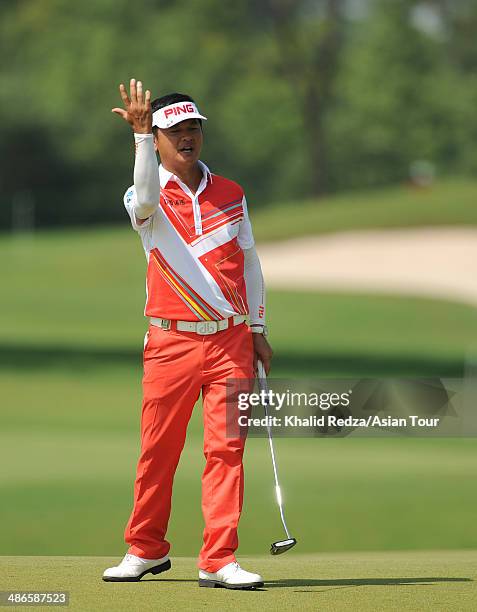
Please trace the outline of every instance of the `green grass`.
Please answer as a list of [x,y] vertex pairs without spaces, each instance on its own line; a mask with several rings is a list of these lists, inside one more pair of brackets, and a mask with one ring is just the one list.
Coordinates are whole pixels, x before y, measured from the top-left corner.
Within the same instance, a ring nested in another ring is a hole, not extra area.
[[[457,376],[462,374],[465,360],[477,353],[477,310],[468,306],[422,299],[364,295],[286,292],[270,291],[268,299],[270,339],[275,351],[274,370],[275,376],[294,375],[386,374],[391,375],[403,374]],[[96,311],[84,310],[79,303],[61,323],[52,310],[40,321],[34,317],[26,319],[20,327],[11,324],[8,317],[0,318],[0,365],[5,371],[28,367],[37,370],[74,368],[78,371],[129,365],[133,367],[141,365],[142,340],[147,324],[142,317],[123,311],[123,318],[116,312],[116,319],[107,320],[108,302],[105,294]],[[303,312],[311,313],[303,326]],[[55,297],[50,295],[52,309]],[[136,304],[139,311],[141,301]]]
[[451,225],[477,225],[477,219],[477,181],[455,180],[440,180],[430,190],[416,190],[406,186],[377,190],[363,191],[325,197],[320,200],[314,200],[286,202],[255,211],[252,203],[249,204],[256,238],[261,241],[279,240],[283,238],[348,230]]
[[[3,239],[0,243],[0,257],[3,265],[0,328],[0,364],[16,368],[25,364],[61,367],[69,361],[86,368],[106,362],[138,363],[146,323],[143,316],[145,262],[139,239],[128,229],[46,233],[27,239]],[[355,371],[440,373],[455,374],[461,369],[465,355],[477,350],[477,311],[469,306],[431,300],[368,295],[281,292],[269,291],[268,304],[271,339],[276,350],[277,373]],[[307,313],[306,325],[301,324]]]
[[145,578],[141,583],[127,584],[103,583],[100,578],[103,569],[118,560],[110,557],[0,557],[0,580],[2,590],[70,591],[70,610],[86,611],[113,610],[121,611],[150,610],[159,609],[193,611],[205,609],[217,611],[228,610],[253,611],[258,610],[316,610],[339,611],[346,610],[373,611],[454,611],[465,612],[475,610],[477,551],[455,551],[441,552],[360,553],[303,555],[290,552],[281,557],[258,556],[242,558],[244,567],[260,572],[264,578],[264,588],[256,591],[239,591],[199,588],[197,584],[197,571],[194,557],[172,557],[172,570],[157,577]]
[[[2,301],[0,315],[0,387],[1,391],[0,482],[3,503],[0,508],[2,554],[49,554],[120,555],[124,550],[122,534],[130,510],[134,470],[139,450],[140,388],[145,263],[139,240],[130,229],[126,228],[44,233],[31,237],[0,239],[2,267]],[[475,440],[344,439],[340,440],[278,439],[277,448],[289,522],[299,540],[299,552],[359,550],[466,548],[477,547],[474,527],[477,492],[471,484],[477,465]],[[273,371],[276,376],[321,375],[400,375],[415,374],[457,376],[462,373],[465,356],[476,352],[477,310],[448,302],[367,295],[269,292],[271,340],[276,352]],[[246,465],[247,485],[240,536],[242,554],[261,554],[282,532],[273,497],[271,466],[265,439],[251,439],[247,442]],[[196,555],[201,543],[200,474],[203,463],[199,404],[195,411],[176,481],[169,535],[175,555]],[[303,312],[308,313],[307,324],[303,326]]]
[[[134,473],[139,451],[140,390],[141,364],[91,362],[88,367],[78,368],[74,362],[57,367],[33,366],[5,369],[0,374],[2,394],[2,428],[0,434],[0,489],[5,503],[0,506],[1,554],[120,554],[124,549],[122,534],[131,508]],[[477,547],[477,535],[473,528],[477,489],[470,484],[477,469],[477,442],[473,439],[281,439],[275,440],[289,523],[300,542],[299,551],[366,550]],[[250,554],[265,551],[272,540],[281,536],[282,530],[273,496],[271,464],[266,439],[248,439],[245,459],[246,493],[240,531],[241,552]],[[191,555],[199,551],[203,524],[200,509],[200,476],[203,468],[201,406],[197,404],[190,424],[187,443],[177,472],[169,534],[174,554]]]
[[[118,367],[80,372],[63,370],[9,372],[1,377],[4,401],[0,441],[2,498],[9,501],[0,507],[2,554],[120,554],[124,549],[122,534],[131,508],[133,476],[139,450],[140,368]],[[477,547],[477,536],[473,527],[477,490],[470,484],[477,469],[476,441],[472,439],[276,439],[276,444],[289,523],[300,543],[299,551],[366,550]],[[240,533],[241,553],[254,554],[267,550],[271,541],[281,536],[282,530],[273,496],[272,474],[266,439],[248,439],[245,463],[247,485]],[[201,546],[200,477],[203,466],[201,412],[200,403],[195,409],[189,428],[187,442],[176,477],[169,537],[176,555],[194,555]]]

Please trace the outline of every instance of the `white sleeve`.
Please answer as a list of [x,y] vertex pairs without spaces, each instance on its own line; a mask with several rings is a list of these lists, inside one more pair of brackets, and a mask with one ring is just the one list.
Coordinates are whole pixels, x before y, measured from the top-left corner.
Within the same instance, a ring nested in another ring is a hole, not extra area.
[[138,219],[146,219],[155,213],[158,207],[160,195],[160,187],[159,170],[153,143],[153,134],[138,134],[134,134],[136,152],[134,168],[134,183],[136,190],[136,199],[134,205],[134,210],[135,214]]
[[248,212],[247,204],[245,196],[243,196],[242,203],[243,212],[244,216],[240,224],[237,240],[239,245],[243,250],[252,248],[255,243],[254,239],[251,225],[249,217]]
[[140,233],[151,225],[154,216],[149,216],[142,224],[138,224],[135,212],[135,208],[137,203],[137,198],[136,189],[133,184],[126,192],[123,199],[125,207],[129,215],[133,229]]
[[246,286],[247,300],[249,308],[250,324],[260,324],[265,325],[266,320],[265,313],[265,287],[260,262],[255,248],[253,246],[248,249],[244,249],[244,275]]

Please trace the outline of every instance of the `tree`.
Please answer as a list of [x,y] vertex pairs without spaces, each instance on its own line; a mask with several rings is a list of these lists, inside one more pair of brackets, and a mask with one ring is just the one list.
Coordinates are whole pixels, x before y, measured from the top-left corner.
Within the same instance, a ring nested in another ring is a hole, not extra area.
[[411,12],[416,3],[411,0],[379,0],[372,4],[368,18],[357,25],[348,43],[337,85],[337,103],[330,117],[330,137],[334,171],[333,182],[334,189],[348,186],[390,184],[408,179],[410,162],[417,159],[429,159],[436,162],[438,157],[436,133],[441,128],[442,116],[432,98],[433,83],[442,55],[439,42],[431,39],[412,24]]
[[303,120],[306,149],[310,161],[309,170],[311,178],[311,195],[319,196],[327,191],[329,175],[325,121],[334,98],[334,86],[339,65],[340,53],[343,45],[344,29],[343,0],[326,0],[319,2],[298,2],[294,0],[265,0],[264,5],[272,24],[279,56],[278,72],[289,82],[294,92],[299,98]]

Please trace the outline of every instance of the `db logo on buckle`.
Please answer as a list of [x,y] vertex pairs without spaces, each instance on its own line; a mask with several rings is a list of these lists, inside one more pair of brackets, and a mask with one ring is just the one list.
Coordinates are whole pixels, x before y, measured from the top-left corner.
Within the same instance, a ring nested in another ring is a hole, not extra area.
[[217,322],[213,321],[205,321],[197,324],[197,326],[196,330],[199,335],[207,335],[216,333],[218,330],[218,326]]

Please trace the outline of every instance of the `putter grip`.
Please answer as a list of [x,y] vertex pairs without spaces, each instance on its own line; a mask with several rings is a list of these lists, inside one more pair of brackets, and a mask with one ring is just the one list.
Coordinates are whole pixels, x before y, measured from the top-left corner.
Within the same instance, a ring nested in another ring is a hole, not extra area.
[[266,374],[264,366],[261,360],[258,360],[257,364],[258,378],[264,381],[266,380]]
[[[268,387],[265,369],[262,362],[260,360],[257,362],[258,386],[260,390],[268,394]],[[263,405],[267,405],[269,401],[265,400],[261,400]]]

